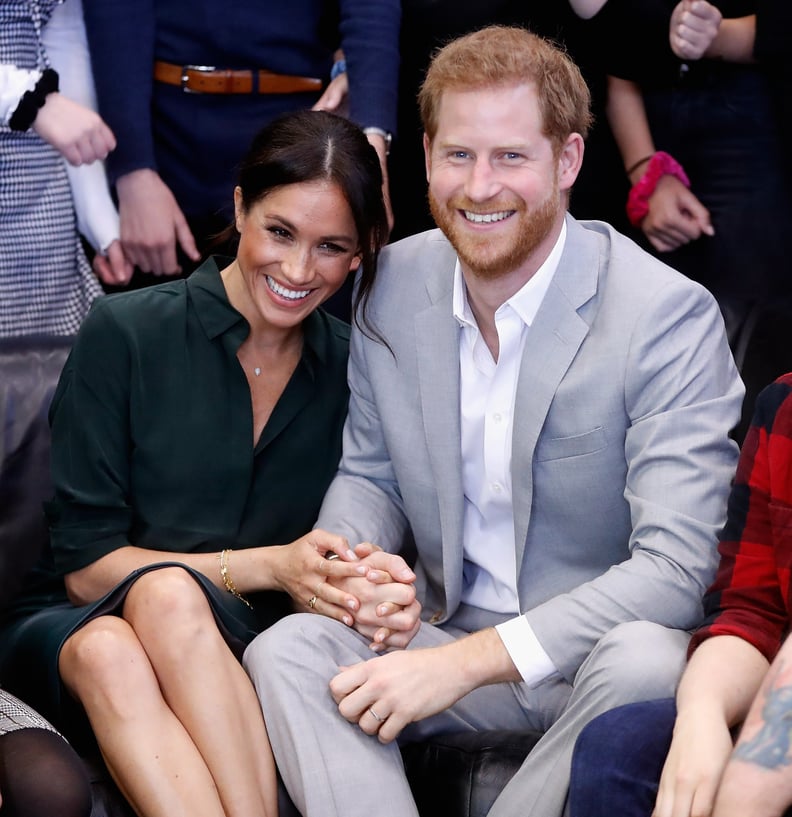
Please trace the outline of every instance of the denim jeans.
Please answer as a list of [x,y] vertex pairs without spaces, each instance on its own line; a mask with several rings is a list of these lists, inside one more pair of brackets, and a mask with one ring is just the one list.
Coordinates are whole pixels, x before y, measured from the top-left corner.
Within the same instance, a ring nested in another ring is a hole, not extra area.
[[673,698],[624,705],[598,716],[587,725],[578,737],[572,760],[569,799],[569,817],[650,817],[655,803],[660,775],[671,741],[676,712]]
[[[572,758],[568,810],[568,817],[650,817],[654,807],[661,773],[671,741],[676,712],[675,700],[669,698],[629,704],[611,710],[592,720],[579,735]],[[792,807],[784,812],[784,817],[792,817]]]

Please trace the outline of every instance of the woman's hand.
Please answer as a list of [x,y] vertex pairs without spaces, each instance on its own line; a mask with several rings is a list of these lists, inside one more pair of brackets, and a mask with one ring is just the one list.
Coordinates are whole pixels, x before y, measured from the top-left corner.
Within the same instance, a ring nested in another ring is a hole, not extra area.
[[33,129],[46,141],[61,153],[67,161],[73,165],[89,164],[96,160],[105,158],[116,145],[115,137],[110,129],[97,113],[71,100],[56,91],[47,95],[45,103],[39,111],[33,124]]
[[103,283],[110,285],[123,285],[128,283],[132,276],[134,269],[132,263],[125,258],[120,241],[116,239],[109,246],[105,254],[97,253],[94,257],[92,266],[95,274]]
[[[304,612],[313,612],[328,616],[351,626],[360,604],[355,595],[330,582],[355,576],[359,578],[369,571],[362,565],[344,537],[317,529],[287,545],[265,548],[274,558],[272,573],[276,587],[288,593],[294,601],[297,609]],[[340,558],[331,560],[325,557],[333,552]]]
[[649,198],[649,211],[641,223],[641,229],[658,252],[670,252],[704,235],[710,236],[714,234],[709,212],[694,194],[678,179],[671,175],[664,175],[659,180],[654,192]]
[[336,586],[353,594],[361,605],[356,612],[354,626],[357,631],[371,640],[370,648],[377,652],[390,648],[405,648],[419,628],[421,605],[416,599],[414,586],[415,574],[400,556],[384,552],[377,546],[370,543],[362,543],[355,546],[354,553],[360,560],[359,575],[346,579],[333,581]]

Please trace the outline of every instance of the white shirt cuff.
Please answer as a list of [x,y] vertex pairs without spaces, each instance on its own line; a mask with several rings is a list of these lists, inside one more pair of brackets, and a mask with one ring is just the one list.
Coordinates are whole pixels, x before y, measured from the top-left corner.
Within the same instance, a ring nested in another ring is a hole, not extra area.
[[527,619],[522,615],[495,626],[497,631],[505,647],[523,680],[530,687],[534,687],[555,673],[557,669],[539,642]]

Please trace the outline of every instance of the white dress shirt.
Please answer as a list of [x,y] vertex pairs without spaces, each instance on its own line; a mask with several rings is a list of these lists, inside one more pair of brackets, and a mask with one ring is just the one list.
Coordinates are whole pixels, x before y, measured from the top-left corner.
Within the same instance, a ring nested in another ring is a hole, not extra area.
[[460,405],[464,500],[463,548],[464,559],[462,601],[472,606],[516,616],[496,628],[515,665],[526,683],[537,684],[555,672],[556,668],[539,643],[528,622],[520,613],[518,597],[511,471],[513,417],[517,384],[526,336],[558,266],[566,238],[566,224],[547,259],[526,284],[495,312],[495,321],[499,343],[498,361],[494,360],[480,332],[467,299],[463,275],[458,261],[455,269],[453,299],[454,316],[463,328],[460,337]]

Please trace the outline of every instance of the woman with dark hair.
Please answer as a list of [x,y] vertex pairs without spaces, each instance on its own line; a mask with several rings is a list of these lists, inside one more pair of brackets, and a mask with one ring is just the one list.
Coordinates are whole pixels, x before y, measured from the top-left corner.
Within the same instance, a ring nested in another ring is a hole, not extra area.
[[[341,620],[381,643],[397,625],[401,606],[412,603],[411,587],[385,583],[377,562],[395,558],[361,549],[355,554],[343,538],[310,528],[338,462],[347,403],[346,366],[349,327],[317,309],[362,262],[358,298],[362,315],[387,227],[378,157],[361,130],[340,117],[320,112],[299,112],[276,120],[259,134],[243,163],[235,193],[236,258],[212,257],[187,279],[99,299],[84,323],[62,375],[51,408],[54,497],[47,509],[51,532],[51,558],[13,608],[0,633],[0,669],[9,689],[24,688],[27,699],[58,726],[75,729],[84,711],[112,775],[138,815],[247,816],[277,813],[275,770],[256,694],[238,659],[255,634],[292,610],[312,611]],[[367,592],[354,597],[326,580],[353,576]]]

